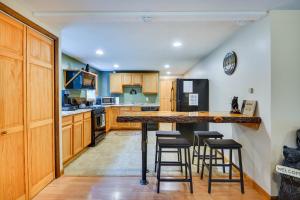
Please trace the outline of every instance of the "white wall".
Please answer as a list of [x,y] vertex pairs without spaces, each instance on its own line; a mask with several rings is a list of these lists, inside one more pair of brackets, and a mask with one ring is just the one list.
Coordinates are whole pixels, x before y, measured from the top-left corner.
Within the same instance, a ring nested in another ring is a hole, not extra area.
[[[271,164],[272,171],[274,171],[275,165],[281,162],[282,158],[282,145],[296,146],[295,135],[295,131],[300,128],[300,11],[273,11],[270,13],[271,19],[271,57],[272,73],[271,83],[272,87],[271,92],[271,109],[272,131],[272,166]],[[272,195],[276,195],[279,185],[276,184],[276,176],[273,176],[272,183]]]
[[[232,96],[239,96],[240,106],[243,99],[254,100],[258,101],[257,115],[262,117],[262,123],[258,131],[235,124],[210,124],[210,129],[219,131],[224,134],[226,138],[233,138],[242,144],[243,148],[242,152],[244,168],[245,172],[257,182],[263,188],[270,193],[271,189],[270,182],[271,171],[270,167],[271,157],[271,143],[270,139],[271,133],[270,100],[271,92],[270,87],[271,83],[270,74],[270,18],[267,17],[259,21],[244,27],[231,38],[205,58],[201,60],[198,64],[185,74],[185,78],[208,78],[210,82],[210,111],[229,111]],[[226,75],[223,70],[223,57],[230,51],[236,51],[238,59],[238,65],[234,74],[230,76]],[[254,93],[251,95],[248,91],[249,88],[254,88]]]

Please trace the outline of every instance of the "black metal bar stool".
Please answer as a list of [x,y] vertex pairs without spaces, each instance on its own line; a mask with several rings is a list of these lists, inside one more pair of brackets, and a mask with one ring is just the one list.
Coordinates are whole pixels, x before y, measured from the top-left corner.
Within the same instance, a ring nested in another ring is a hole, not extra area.
[[[192,162],[194,165],[194,158],[197,157],[197,173],[199,173],[199,168],[200,164],[198,160],[203,159],[203,155],[201,155],[200,148],[202,146],[204,146],[203,140],[212,138],[215,139],[223,139],[224,135],[216,131],[194,131],[193,149]],[[224,164],[224,152],[222,148],[221,151],[221,157],[218,157],[218,155],[217,148],[214,153],[216,154],[211,156],[215,159],[215,164],[217,164],[217,160],[219,160],[221,159],[223,164]],[[225,173],[225,168],[223,165],[223,172]],[[211,157],[207,156],[206,155],[206,159],[208,159]],[[197,150],[196,148],[197,145]]]
[[[179,138],[175,139],[158,139],[158,149],[159,147],[158,156],[158,162],[157,183],[157,193],[161,192],[160,191],[160,183],[161,181],[166,182],[189,182],[190,184],[190,192],[193,193],[192,175],[191,164],[190,153],[189,149],[191,145],[186,139],[182,138]],[[173,179],[175,178],[161,178],[161,166],[185,166],[185,177],[180,179],[179,178]],[[162,153],[164,153],[163,149],[169,149],[172,148],[183,149],[185,154],[184,158],[184,163],[180,162],[168,161],[162,161]]]
[[[181,137],[181,133],[178,131],[157,131],[156,134],[156,141],[155,150],[156,148],[155,157],[155,171],[154,169],[155,173],[157,169],[158,157],[158,150],[159,152],[158,145],[158,139],[163,138],[173,138],[175,139]],[[181,149],[179,148],[176,149],[178,150],[167,150],[163,152],[166,153],[177,153],[178,158],[178,162],[181,162],[182,164],[182,158]],[[183,172],[182,165],[180,166],[181,172]]]
[[[242,193],[244,193],[244,184],[243,173],[242,160],[241,151],[242,145],[235,141],[236,140],[228,139],[218,140],[210,139],[206,139],[208,140],[204,140],[204,149],[202,166],[201,175],[201,179],[203,179],[204,167],[205,166],[209,169],[208,188],[208,193],[211,193],[211,186],[212,182],[240,182],[241,192]],[[229,164],[213,164],[212,161],[212,151],[216,149],[228,149],[229,151]],[[212,179],[212,167],[214,166],[228,166],[229,168],[229,179]],[[232,150],[238,150],[239,167],[232,163]],[[232,179],[232,168],[233,166],[237,168],[239,170],[240,174],[240,178],[238,179]],[[210,153],[209,164],[205,163],[206,150],[208,146],[210,149]]]

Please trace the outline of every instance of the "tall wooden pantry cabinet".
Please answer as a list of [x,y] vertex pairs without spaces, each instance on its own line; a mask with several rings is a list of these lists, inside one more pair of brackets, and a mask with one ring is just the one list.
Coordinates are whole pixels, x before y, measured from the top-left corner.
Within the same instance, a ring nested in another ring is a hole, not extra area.
[[55,175],[54,140],[54,44],[52,40],[12,18],[0,12],[0,199],[10,200],[19,199],[30,199],[34,196],[50,182],[54,179]]

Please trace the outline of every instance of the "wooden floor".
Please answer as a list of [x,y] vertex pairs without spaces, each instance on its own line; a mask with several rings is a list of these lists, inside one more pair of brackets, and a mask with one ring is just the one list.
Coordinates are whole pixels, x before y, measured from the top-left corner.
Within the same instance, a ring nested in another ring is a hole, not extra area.
[[266,200],[258,192],[254,190],[250,184],[246,180],[245,187],[245,194],[240,194],[240,188],[238,183],[214,183],[212,187],[212,194],[207,194],[207,179],[200,180],[198,176],[193,178],[194,188],[194,194],[189,193],[189,188],[187,183],[175,183],[165,182],[161,183],[161,194],[156,194],[156,177],[149,177],[150,184],[143,186],[139,184],[139,177],[70,177],[64,176],[55,180],[49,185],[39,194],[33,200],[86,200],[84,199],[93,200],[185,200],[183,199],[192,200]]

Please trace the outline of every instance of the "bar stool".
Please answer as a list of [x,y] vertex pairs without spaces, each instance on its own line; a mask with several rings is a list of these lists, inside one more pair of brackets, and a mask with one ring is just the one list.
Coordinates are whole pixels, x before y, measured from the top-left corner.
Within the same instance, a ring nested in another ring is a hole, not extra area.
[[[204,166],[205,166],[209,169],[208,188],[208,193],[211,193],[211,183],[214,182],[240,182],[241,192],[242,193],[244,193],[244,187],[243,170],[241,152],[242,145],[240,144],[234,140],[230,139],[217,140],[211,139],[206,139],[208,140],[204,140],[204,150],[202,166],[201,175],[201,179],[203,179]],[[212,151],[215,149],[228,149],[229,151],[229,164],[212,164]],[[212,179],[212,167],[215,166],[229,166],[229,179]],[[238,150],[239,167],[232,163],[232,150]],[[240,178],[238,179],[232,179],[232,168],[233,166],[237,168],[239,170],[240,174]],[[210,149],[209,165],[205,162],[206,150],[208,146]]]
[[[182,138],[178,138],[174,139],[158,139],[158,149],[159,147],[158,156],[158,162],[157,183],[157,193],[161,192],[160,191],[160,182],[189,182],[190,184],[190,192],[193,193],[192,175],[191,164],[190,153],[189,149],[191,145],[186,139]],[[180,178],[182,179],[176,178],[177,179],[171,178],[161,178],[161,166],[185,166],[185,178]],[[162,153],[164,153],[165,152],[161,150],[164,149],[169,149],[171,148],[184,149],[184,163],[180,162],[168,161],[162,161]]]
[[[194,165],[194,158],[197,157],[197,173],[199,173],[199,168],[200,164],[198,160],[203,159],[203,155],[201,155],[200,148],[202,146],[204,146],[203,140],[212,138],[215,139],[223,139],[224,135],[216,131],[194,131],[193,148],[192,162]],[[221,151],[221,157],[218,157],[217,154],[218,154],[216,149],[215,151],[215,155],[212,155],[215,160],[215,164],[217,164],[217,160],[219,160],[221,159],[224,165],[224,152],[222,148]],[[225,168],[223,165],[223,173],[225,173]],[[205,158],[207,159],[210,157],[208,156]],[[197,149],[196,151],[196,147],[197,145]]]
[[[175,139],[181,137],[181,133],[178,131],[157,131],[156,134],[156,141],[155,150],[156,148],[155,157],[155,171],[154,169],[155,173],[157,169],[158,157],[158,139],[163,138],[173,138]],[[164,153],[177,153],[178,158],[178,162],[181,162],[182,164],[182,158],[181,149],[178,148],[177,150],[172,150],[164,151]],[[181,172],[183,172],[182,165],[180,166]]]

